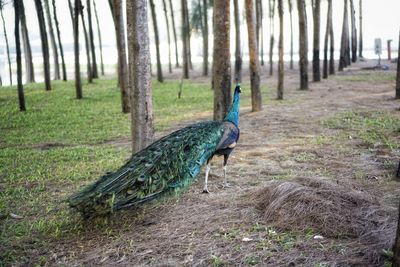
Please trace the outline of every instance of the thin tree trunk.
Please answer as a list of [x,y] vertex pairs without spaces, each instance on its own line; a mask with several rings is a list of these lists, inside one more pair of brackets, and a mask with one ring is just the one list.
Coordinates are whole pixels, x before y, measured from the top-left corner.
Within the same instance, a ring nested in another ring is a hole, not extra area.
[[324,79],[328,78],[328,48],[330,31],[331,25],[330,26],[332,19],[331,14],[332,6],[332,0],[328,0],[328,6],[327,17],[326,28],[324,44],[324,52],[323,71],[323,77]]
[[56,42],[55,37],[51,16],[49,4],[48,1],[50,0],[44,0],[44,3],[46,15],[48,26],[49,33],[50,37],[51,48],[53,52],[54,68],[54,79],[59,81],[60,77],[59,60],[58,55],[57,46]]
[[363,58],[363,40],[362,23],[362,0],[359,0],[359,57],[362,58]]
[[269,9],[270,27],[270,34],[269,61],[270,68],[269,69],[269,75],[272,76],[273,74],[273,56],[274,38],[274,29],[275,29],[274,25],[275,7],[275,0],[269,0]]
[[214,97],[214,120],[222,120],[226,114],[231,103],[231,74],[230,51],[230,0],[220,0],[218,1],[214,1],[214,12],[213,16],[214,24],[214,49],[213,53],[214,57],[213,63]]
[[127,19],[129,65],[129,82],[131,101],[131,113],[132,147],[134,153],[148,146],[153,140],[154,135],[153,120],[152,97],[151,74],[150,68],[151,62],[150,58],[148,25],[147,8],[147,0],[126,1]]
[[104,76],[105,75],[104,68],[103,56],[102,43],[100,27],[99,22],[97,10],[96,6],[96,2],[97,1],[93,0],[93,4],[95,16],[97,26],[97,30],[99,41],[100,56],[101,74],[102,75]]
[[93,81],[93,73],[90,55],[90,45],[88,33],[85,20],[84,18],[84,14],[83,9],[84,9],[82,5],[81,0],[79,0],[81,7],[80,11],[81,10],[80,14],[82,22],[83,30],[85,40],[85,44],[87,63],[87,73],[88,83],[92,83]]
[[393,262],[392,260],[393,267],[400,267],[400,204],[399,202],[399,207],[398,212],[399,210],[398,220],[398,224],[396,233],[395,242],[393,248]]
[[19,26],[20,28],[21,8],[22,10],[21,3],[22,1],[18,0],[14,0],[15,22],[15,39],[16,51],[17,73],[17,88],[19,101],[19,105],[20,111],[26,111],[24,95],[22,80],[22,69],[21,54],[20,35],[20,31]]
[[207,0],[203,0],[203,32],[202,30],[203,36],[203,75],[206,76],[208,75],[208,7]]
[[173,11],[172,0],[169,0],[169,4],[171,15],[172,27],[174,40],[175,50],[175,55],[176,67],[180,67],[179,61],[178,48],[177,41],[177,37],[175,23],[174,13]]
[[396,99],[400,99],[400,30],[399,33],[399,44],[398,48],[399,54],[398,52],[397,67],[397,71],[396,88]]
[[308,56],[307,58],[308,52],[308,45],[307,22],[307,18],[305,6],[305,0],[297,0],[298,13],[299,19],[299,56],[300,78],[300,90],[308,90]]
[[330,42],[330,52],[329,69],[329,73],[330,75],[334,75],[335,73],[335,69],[334,50],[334,37],[333,24],[333,20],[332,11],[333,7],[331,3],[330,17],[331,17],[329,34]]
[[74,7],[72,7],[71,0],[68,0],[70,10],[70,14],[72,19],[73,25],[74,47],[74,53],[75,75],[75,85],[76,97],[77,99],[81,99],[83,98],[82,87],[80,71],[80,57],[79,52],[80,54],[79,39],[79,15],[81,11],[81,7],[80,0],[75,0],[74,3]]
[[181,21],[182,35],[182,49],[183,73],[183,78],[188,80],[189,76],[189,68],[188,49],[188,31],[186,21],[187,21],[186,16],[185,5],[186,7],[186,0],[181,0],[181,15],[182,23]]
[[159,82],[163,82],[164,81],[161,64],[160,53],[160,45],[158,28],[157,21],[157,16],[155,10],[154,0],[150,0],[151,16],[152,14],[153,27],[155,39],[156,51],[157,72],[157,79]]
[[313,26],[314,24],[313,31],[313,82],[317,82],[321,80],[320,67],[320,0],[313,0]]
[[262,109],[262,100],[260,88],[260,68],[259,61],[257,53],[257,48],[255,23],[254,6],[253,0],[246,0],[245,3],[246,18],[248,31],[249,58],[250,60],[249,66],[250,72],[251,92],[252,106],[252,112],[259,111]]
[[45,87],[47,91],[51,90],[50,68],[49,57],[49,49],[47,36],[46,27],[41,0],[35,0],[36,11],[38,18],[40,32],[42,47],[43,60],[44,64],[44,69]]
[[57,35],[57,36],[59,47],[62,65],[62,72],[63,80],[66,81],[67,81],[67,77],[65,61],[63,48],[62,44],[60,31],[59,26],[58,16],[57,16],[55,0],[52,0],[53,13],[55,24]]
[[263,53],[264,55],[263,46],[263,28],[262,21],[263,17],[262,2],[261,0],[255,0],[256,10],[256,28],[257,44],[258,52],[260,56],[260,63],[263,67],[264,63],[264,62]]
[[92,67],[91,65],[92,74],[93,78],[98,78],[98,70],[97,66],[96,53],[95,48],[93,31],[92,20],[91,4],[91,0],[86,0],[87,4],[88,24],[88,28],[89,40],[91,55],[91,59]]
[[240,25],[240,14],[239,9],[238,0],[234,0],[234,11],[235,31],[235,80],[238,84],[239,83],[241,82],[242,72],[242,59],[241,46]]
[[121,96],[121,104],[123,113],[129,113],[131,109],[130,108],[130,102],[128,84],[128,68],[126,60],[126,54],[125,33],[123,11],[122,0],[109,0],[115,27],[117,48],[118,56],[118,84],[120,88]]
[[189,2],[185,1],[185,15],[186,21],[187,37],[187,41],[188,49],[187,47],[188,55],[188,59],[189,69],[193,69],[192,59],[191,46],[191,29],[189,19],[189,14],[188,3]]
[[351,56],[352,54],[351,58],[352,62],[356,62],[357,60],[357,38],[356,21],[354,4],[354,0],[350,0],[351,14]]
[[293,69],[293,30],[292,13],[293,8],[292,4],[292,0],[288,0],[289,7],[290,19],[290,69]]
[[346,36],[348,31],[348,17],[347,4],[347,0],[344,0],[344,8],[343,23],[342,27],[341,44],[340,52],[339,69],[337,70],[342,71],[343,71],[344,67],[348,66],[347,65],[347,62],[346,57],[347,57],[346,53],[347,49],[347,39],[348,37]]
[[284,39],[283,41],[284,36],[283,27],[284,27],[283,22],[284,24],[283,17],[284,12],[283,9],[283,0],[278,0],[278,4],[279,22],[279,39],[278,48],[279,52],[278,73],[278,78],[277,99],[282,101],[283,97],[284,85],[284,70],[283,51],[283,45]]
[[170,28],[168,16],[167,6],[165,0],[162,0],[163,4],[164,13],[165,17],[167,31],[168,49],[168,61],[169,73],[172,73],[172,69],[171,54],[171,43]]
[[35,82],[34,74],[34,70],[32,57],[32,53],[29,36],[28,33],[28,29],[26,23],[25,8],[23,2],[24,1],[20,1],[20,12],[21,32],[23,45],[25,58],[26,79],[26,83]]
[[8,60],[9,74],[10,85],[12,85],[12,70],[11,63],[10,52],[8,38],[6,28],[6,26],[3,13],[3,6],[0,7],[0,12],[3,24],[3,30],[5,38],[6,44],[7,56]]

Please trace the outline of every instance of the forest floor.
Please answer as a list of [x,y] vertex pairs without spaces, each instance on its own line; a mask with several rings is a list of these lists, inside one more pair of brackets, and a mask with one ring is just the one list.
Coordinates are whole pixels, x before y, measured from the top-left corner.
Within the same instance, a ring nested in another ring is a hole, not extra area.
[[[213,158],[209,183],[210,194],[201,194],[204,174],[178,197],[172,197],[132,210],[120,212],[107,219],[84,223],[75,213],[70,211],[64,201],[68,195],[106,171],[117,168],[129,155],[129,125],[108,125],[121,118],[106,117],[101,127],[108,127],[113,137],[100,136],[93,125],[79,125],[73,138],[68,134],[55,138],[51,135],[36,139],[12,138],[10,134],[40,135],[40,128],[18,132],[17,112],[2,111],[2,117],[13,121],[0,127],[8,136],[0,139],[0,203],[0,265],[87,266],[288,266],[388,266],[391,245],[394,239],[400,190],[400,180],[394,177],[400,155],[400,102],[394,99],[395,66],[390,64],[390,70],[364,70],[360,67],[373,66],[375,61],[356,63],[346,70],[318,83],[310,82],[308,91],[298,91],[298,71],[286,70],[284,101],[275,100],[276,78],[267,76],[267,68],[263,66],[264,109],[253,114],[249,104],[248,73],[244,73],[244,88],[240,122],[241,135],[238,145],[228,163],[228,177],[231,188],[222,188],[222,158]],[[180,114],[179,123],[173,123],[170,118],[158,126],[157,136],[162,136],[187,124],[210,118],[211,113],[199,108],[185,116]],[[209,80],[195,74],[190,86],[208,87]],[[10,101],[11,94],[4,96],[0,91],[0,102]],[[114,91],[111,102],[118,103],[118,93]],[[178,80],[179,73],[165,77]],[[92,97],[93,102],[103,105],[102,100]],[[83,114],[79,116],[99,116],[103,114]],[[155,112],[162,118],[162,108]],[[272,207],[272,203],[282,203],[279,207]],[[286,202],[277,202],[281,196]]]

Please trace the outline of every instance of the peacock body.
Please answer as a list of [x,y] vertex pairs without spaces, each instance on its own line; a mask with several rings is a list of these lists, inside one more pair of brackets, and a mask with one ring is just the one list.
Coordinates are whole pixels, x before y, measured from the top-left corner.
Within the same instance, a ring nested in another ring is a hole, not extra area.
[[146,148],[132,155],[128,162],[115,172],[106,174],[98,180],[72,196],[68,199],[69,205],[81,212],[84,217],[89,217],[107,214],[120,209],[131,207],[156,198],[166,193],[188,186],[198,175],[202,166],[216,154],[229,155],[237,141],[239,137],[238,119],[239,117],[240,87],[236,86],[233,103],[224,121],[209,121],[193,124],[172,133],[158,140]]

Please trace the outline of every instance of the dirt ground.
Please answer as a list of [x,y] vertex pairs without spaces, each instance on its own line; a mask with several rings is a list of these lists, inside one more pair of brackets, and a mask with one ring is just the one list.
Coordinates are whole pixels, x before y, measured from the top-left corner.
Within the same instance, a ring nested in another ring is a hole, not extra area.
[[[354,250],[354,244],[360,244],[359,237],[334,238],[328,237],[316,238],[320,233],[311,230],[296,232],[270,227],[254,204],[253,196],[272,180],[284,179],[289,181],[299,177],[328,179],[338,183],[347,182],[354,188],[370,195],[393,217],[397,216],[396,205],[400,191],[399,182],[394,177],[394,168],[386,168],[383,163],[388,161],[398,162],[399,151],[382,148],[367,149],[355,138],[350,137],[339,146],[329,141],[317,142],[325,137],[330,140],[339,134],[339,130],[324,127],[321,122],[341,112],[352,110],[385,110],[399,114],[399,101],[394,100],[394,81],[348,80],[342,77],[357,75],[387,75],[394,72],[394,65],[387,71],[365,71],[358,68],[374,64],[370,61],[355,65],[333,78],[317,83],[310,82],[310,89],[306,91],[298,90],[299,79],[297,70],[285,72],[285,101],[280,103],[276,100],[269,101],[261,112],[251,113],[249,108],[242,108],[240,120],[241,137],[228,165],[230,188],[222,189],[222,157],[213,160],[209,185],[210,194],[201,194],[203,184],[202,173],[194,184],[178,197],[169,198],[164,201],[146,205],[138,210],[122,212],[112,217],[107,225],[95,225],[89,224],[79,236],[64,237],[56,242],[49,241],[51,248],[44,250],[38,248],[34,254],[50,256],[50,265],[85,266],[245,266],[382,266],[386,260],[383,250],[379,251],[377,258],[372,261],[364,254]],[[267,68],[263,67],[262,84],[268,86],[275,93],[276,75],[271,78],[267,75]],[[197,75],[193,82],[209,82]],[[386,237],[389,241],[394,238],[394,230]],[[357,179],[359,172],[362,177]]]

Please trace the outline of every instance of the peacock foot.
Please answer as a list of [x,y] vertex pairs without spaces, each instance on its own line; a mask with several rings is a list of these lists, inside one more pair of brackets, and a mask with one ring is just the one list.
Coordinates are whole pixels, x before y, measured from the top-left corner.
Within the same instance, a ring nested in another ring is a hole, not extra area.
[[205,194],[211,193],[207,190],[209,189],[203,189],[202,193],[207,193]]
[[229,188],[232,186],[228,183],[226,182],[223,184],[223,188]]

